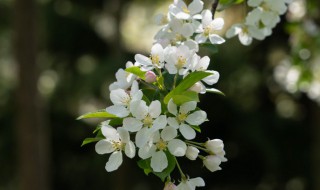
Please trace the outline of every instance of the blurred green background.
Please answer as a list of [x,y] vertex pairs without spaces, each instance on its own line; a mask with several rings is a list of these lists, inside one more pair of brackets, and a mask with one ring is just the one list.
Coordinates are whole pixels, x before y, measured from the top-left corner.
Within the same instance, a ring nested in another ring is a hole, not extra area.
[[[133,61],[136,53],[148,54],[154,35],[159,28],[153,22],[152,17],[158,13],[166,13],[168,5],[172,1],[162,0],[0,0],[0,190],[68,190],[100,189],[115,190],[159,190],[163,188],[161,181],[153,175],[146,177],[133,160],[126,158],[118,171],[107,174],[104,167],[109,156],[95,154],[94,143],[80,148],[83,139],[92,136],[92,132],[99,121],[91,119],[80,121],[75,120],[80,114],[104,108],[110,105],[108,85],[115,80],[114,75],[118,68],[124,67],[126,61]],[[182,166],[191,177],[204,176],[207,190],[320,190],[320,184],[320,13],[318,0],[293,0],[288,12],[274,30],[273,35],[260,42],[255,41],[250,47],[243,47],[235,37],[219,47],[219,52],[214,54],[210,51],[201,53],[211,55],[210,69],[220,71],[221,78],[215,87],[223,91],[227,96],[207,94],[201,98],[200,108],[207,111],[209,120],[202,127],[203,134],[198,137],[198,141],[205,141],[207,137],[224,139],[228,162],[222,164],[223,170],[212,173],[203,168],[201,162],[183,161]],[[221,34],[234,22],[239,21],[243,18],[246,7],[240,5],[216,14],[225,18],[226,25]],[[211,2],[208,0],[204,3],[209,7]]]

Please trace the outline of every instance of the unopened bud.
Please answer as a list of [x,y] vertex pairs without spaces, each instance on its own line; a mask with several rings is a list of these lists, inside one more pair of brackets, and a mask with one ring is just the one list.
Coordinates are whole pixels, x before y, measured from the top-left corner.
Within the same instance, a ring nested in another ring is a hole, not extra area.
[[219,170],[221,170],[221,169],[219,165],[221,164],[221,160],[218,156],[210,155],[206,157],[205,158],[203,161],[204,164],[206,168],[212,172]]
[[198,82],[196,82],[193,86],[188,89],[191,91],[193,91],[197,93],[200,93],[202,89],[202,85]]
[[177,187],[174,183],[170,182],[166,182],[165,186],[163,190],[177,190]]
[[155,82],[157,77],[155,73],[152,71],[147,71],[145,75],[145,80],[147,83],[151,83]]
[[212,153],[214,154],[218,154],[224,151],[224,145],[222,140],[218,139],[212,139],[214,140],[209,140],[205,143],[205,147]]
[[199,151],[198,149],[192,146],[188,146],[186,152],[186,157],[191,160],[196,160],[197,156],[198,158]]

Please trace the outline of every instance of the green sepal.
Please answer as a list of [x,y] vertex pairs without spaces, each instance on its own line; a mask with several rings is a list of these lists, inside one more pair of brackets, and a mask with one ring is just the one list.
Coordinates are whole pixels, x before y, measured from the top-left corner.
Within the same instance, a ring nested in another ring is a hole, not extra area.
[[81,147],[87,144],[99,141],[103,139],[104,138],[100,138],[96,137],[97,138],[88,138],[84,139],[81,145]]
[[145,80],[145,77],[146,71],[141,71],[141,70],[140,68],[136,66],[131,66],[133,67],[129,67],[125,69],[125,71],[136,75],[142,79]]
[[219,6],[217,10],[218,11],[222,11],[230,7],[231,6],[242,3],[245,1],[243,0],[220,0],[219,2]]
[[151,158],[147,158],[149,159],[144,159],[143,161],[143,159],[138,161],[137,163],[140,168],[143,169],[145,174],[147,175],[152,172],[152,169],[150,165],[151,161]]
[[208,72],[202,71],[198,71],[194,72],[185,77],[179,84],[179,85],[167,94],[164,99],[164,103],[167,104],[171,98],[175,95],[183,94],[186,91],[191,87],[197,82],[206,77],[211,75],[213,74]]
[[225,96],[225,94],[221,91],[217,89],[213,88],[209,88],[211,89],[206,89],[206,92],[213,93]]
[[77,120],[79,120],[89,118],[106,118],[104,119],[109,118],[116,118],[118,117],[114,115],[107,112],[105,111],[107,110],[103,109],[101,110],[100,110],[93,112],[86,113],[78,117]]
[[173,102],[177,105],[182,105],[182,104],[187,102],[194,101],[199,102],[199,98],[198,93],[197,93],[193,91],[186,91],[181,94],[177,94],[172,96]]
[[198,132],[201,133],[201,129],[200,126],[196,126],[192,125],[191,127]]

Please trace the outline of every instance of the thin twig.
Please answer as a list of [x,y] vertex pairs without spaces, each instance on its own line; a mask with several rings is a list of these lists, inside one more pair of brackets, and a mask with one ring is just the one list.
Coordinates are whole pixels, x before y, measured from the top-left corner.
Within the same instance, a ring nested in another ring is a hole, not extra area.
[[214,19],[214,17],[217,7],[219,3],[219,0],[214,0],[213,4],[212,5],[211,12],[212,10],[212,19]]

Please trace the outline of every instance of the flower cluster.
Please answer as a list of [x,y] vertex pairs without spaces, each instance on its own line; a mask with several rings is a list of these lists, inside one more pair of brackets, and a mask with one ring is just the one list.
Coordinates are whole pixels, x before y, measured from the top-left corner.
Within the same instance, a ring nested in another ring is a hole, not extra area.
[[[206,185],[201,177],[190,178],[182,171],[177,158],[184,157],[191,160],[200,159],[208,170],[213,172],[221,169],[219,164],[226,161],[223,141],[218,139],[208,140],[204,143],[194,142],[197,132],[201,132],[200,125],[207,120],[207,113],[196,106],[199,101],[199,95],[208,92],[222,93],[216,89],[206,87],[216,83],[219,78],[219,72],[212,70],[207,70],[211,59],[207,56],[200,57],[197,53],[201,44],[211,42],[208,44],[222,44],[225,40],[214,32],[223,28],[224,22],[222,18],[212,19],[212,13],[208,10],[203,10],[203,2],[199,0],[194,0],[188,6],[181,0],[176,0],[169,7],[169,12],[167,16],[161,15],[157,16],[156,21],[163,26],[155,37],[155,42],[151,49],[150,55],[135,54],[135,62],[127,62],[125,69],[119,69],[116,73],[116,81],[109,86],[110,94],[110,100],[114,104],[101,111],[85,114],[80,118],[101,117],[108,119],[99,125],[95,132],[97,134],[96,138],[85,139],[84,144],[91,142],[96,142],[95,149],[98,154],[111,154],[106,164],[105,168],[109,173],[118,169],[123,162],[123,153],[130,158],[138,158],[138,164],[147,174],[151,172],[166,182],[165,189],[194,189],[198,186]],[[171,180],[170,174],[175,168],[179,169],[181,177],[178,181],[182,182],[176,186]]]
[[272,30],[280,21],[280,15],[282,15],[286,12],[287,8],[287,4],[291,2],[291,0],[248,0],[247,2],[248,6],[252,7],[252,10],[248,14],[245,19],[244,23],[235,24],[227,31],[226,36],[228,38],[238,35],[240,42],[244,45],[251,45],[253,38],[260,40],[262,40],[266,37],[272,34]]

